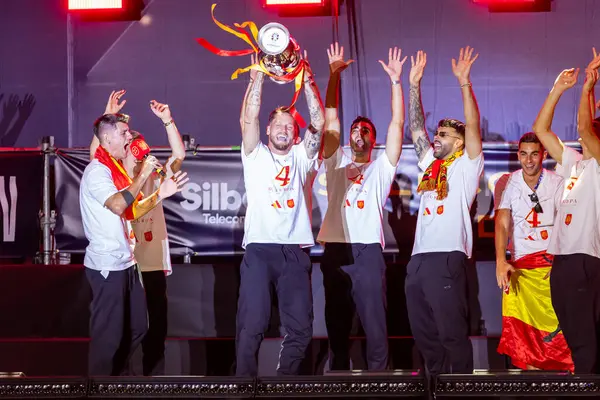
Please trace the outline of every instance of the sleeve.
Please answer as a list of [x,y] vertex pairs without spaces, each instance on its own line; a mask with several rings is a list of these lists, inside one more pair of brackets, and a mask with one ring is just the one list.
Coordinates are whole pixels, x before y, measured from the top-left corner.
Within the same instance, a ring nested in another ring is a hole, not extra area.
[[246,155],[243,142],[242,141],[241,150],[241,157],[243,166],[246,166],[250,164],[257,159],[259,155],[262,151],[264,144],[261,142],[258,143],[252,152],[247,155]]
[[510,194],[512,185],[509,184],[510,178],[510,174],[503,174],[498,180],[495,186],[494,193],[494,210],[503,209],[511,209],[511,204],[510,200],[512,196]]
[[430,148],[427,152],[423,159],[419,162],[418,163],[419,168],[423,171],[427,171],[426,170],[429,166],[435,159],[434,155],[433,154],[433,148]]
[[582,154],[575,150],[565,145],[564,146],[562,157],[562,175],[564,179],[570,178],[571,169],[575,164],[583,158]]
[[112,176],[108,168],[100,164],[90,169],[86,177],[86,182],[90,195],[103,206],[108,199],[118,191],[112,179]]

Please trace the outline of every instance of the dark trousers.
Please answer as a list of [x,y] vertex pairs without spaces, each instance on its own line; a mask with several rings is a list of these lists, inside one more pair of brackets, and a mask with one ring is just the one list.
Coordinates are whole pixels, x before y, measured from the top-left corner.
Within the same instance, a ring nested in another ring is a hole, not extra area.
[[413,255],[407,267],[405,288],[408,314],[412,333],[418,349],[425,360],[426,373],[434,376],[444,373],[473,373],[473,351],[469,336],[468,298],[466,270],[467,266],[467,258],[464,253],[457,251],[452,252],[426,253]]
[[367,365],[369,370],[385,370],[388,366],[388,345],[386,315],[386,285],[385,276],[386,266],[380,244],[362,244],[326,243],[321,266],[325,295],[325,318],[331,355],[330,370],[350,370],[349,347],[353,316],[356,309],[367,338]]
[[305,356],[305,352],[312,338],[312,328],[313,316],[310,271],[312,265],[308,254],[297,245],[263,244],[252,243],[247,246],[240,269],[241,275],[238,304],[236,346],[237,376],[257,376],[258,368],[258,352],[270,319],[271,303],[271,285],[274,285],[278,300],[281,324],[286,331],[279,356],[278,375],[287,375],[298,374],[300,364]]
[[167,334],[167,285],[165,272],[161,270],[157,271],[142,272],[142,275],[145,289],[149,323],[148,330],[142,342],[143,362],[143,375],[148,376],[165,375],[165,341]]
[[88,367],[88,376],[115,376],[125,374],[127,370],[130,357],[141,342],[147,330],[148,324],[146,302],[144,291],[137,265],[122,271],[111,271],[106,278],[98,271],[86,268],[86,275],[92,290],[89,354]]
[[576,374],[595,374],[600,373],[599,353],[600,352],[600,259],[586,254],[573,254],[571,255],[557,255],[554,259],[550,280],[552,303],[560,325],[568,345],[571,350]]

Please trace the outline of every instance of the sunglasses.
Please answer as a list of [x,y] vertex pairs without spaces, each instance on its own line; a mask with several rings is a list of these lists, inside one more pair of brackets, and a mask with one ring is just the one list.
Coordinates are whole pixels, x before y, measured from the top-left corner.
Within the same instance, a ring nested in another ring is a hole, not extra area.
[[534,204],[535,202],[533,210],[537,213],[543,213],[543,210],[539,201],[539,199],[537,195],[537,193],[533,192],[535,193],[529,194],[530,201],[531,200]]
[[459,139],[463,139],[459,136],[452,135],[446,132],[435,132],[434,134],[434,138],[436,136],[443,138],[448,137]]

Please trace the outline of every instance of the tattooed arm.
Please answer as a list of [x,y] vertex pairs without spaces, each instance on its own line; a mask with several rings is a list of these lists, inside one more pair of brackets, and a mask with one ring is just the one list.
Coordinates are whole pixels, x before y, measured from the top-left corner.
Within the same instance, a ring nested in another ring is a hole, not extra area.
[[306,72],[308,77],[304,82],[305,93],[311,121],[309,126],[305,133],[303,142],[309,158],[313,158],[320,150],[325,122],[324,109],[317,86],[313,79],[312,72],[308,67]]
[[242,139],[244,147],[244,151],[246,155],[250,154],[256,147],[260,141],[259,114],[261,103],[262,91],[262,87],[264,80],[264,73],[258,72],[255,78],[250,80],[242,106],[240,120],[242,135]]
[[419,162],[421,162],[430,148],[431,144],[425,126],[425,118],[421,98],[421,93],[420,82],[422,78],[426,64],[426,53],[421,50],[417,52],[416,59],[411,55],[411,67],[409,81],[410,81],[409,104],[409,125],[414,146]]

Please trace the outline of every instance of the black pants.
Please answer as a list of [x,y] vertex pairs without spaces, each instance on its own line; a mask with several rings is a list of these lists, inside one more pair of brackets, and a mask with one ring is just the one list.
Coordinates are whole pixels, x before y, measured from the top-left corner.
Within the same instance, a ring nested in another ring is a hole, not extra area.
[[247,246],[240,269],[241,275],[237,315],[237,329],[236,342],[237,376],[257,376],[258,368],[258,352],[270,319],[271,303],[271,285],[274,284],[279,304],[280,318],[285,334],[279,356],[278,375],[298,374],[300,364],[305,356],[305,352],[312,338],[312,326],[313,318],[311,284],[310,278],[311,262],[308,254],[297,245],[263,244],[252,243]]
[[457,251],[452,252],[426,253],[414,255],[407,266],[407,274],[405,286],[408,314],[412,333],[418,349],[425,360],[426,372],[432,376],[444,373],[473,373],[473,351],[469,336],[468,298],[466,271],[468,259],[464,253]]
[[356,309],[366,335],[367,343],[367,365],[369,370],[385,370],[388,366],[388,345],[386,315],[386,285],[385,276],[386,266],[380,244],[362,244],[328,243],[325,248],[321,265],[325,295],[325,317],[331,354],[330,370],[350,370],[349,347],[353,316]]
[[144,292],[137,265],[122,271],[111,271],[106,278],[98,271],[86,268],[86,275],[91,287],[93,296],[91,304],[90,335],[88,370],[88,376],[115,376],[125,374],[127,370],[129,359],[142,340],[148,328],[147,310]]
[[586,254],[555,255],[550,280],[552,303],[567,343],[571,350],[576,374],[595,374],[600,373],[599,355],[600,351],[600,259]]
[[165,375],[165,341],[167,334],[167,285],[165,272],[161,270],[157,271],[142,272],[145,290],[148,313],[148,319],[149,323],[148,330],[142,342],[143,360],[143,375],[148,376]]

